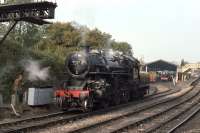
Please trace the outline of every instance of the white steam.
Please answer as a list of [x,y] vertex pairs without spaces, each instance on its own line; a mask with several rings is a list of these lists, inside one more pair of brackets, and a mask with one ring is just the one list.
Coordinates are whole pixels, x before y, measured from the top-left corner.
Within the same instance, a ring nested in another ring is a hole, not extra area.
[[28,74],[28,80],[33,81],[39,80],[43,80],[44,81],[48,79],[49,75],[49,67],[41,68],[40,64],[39,63],[39,62],[32,60],[28,60],[27,62],[26,60],[25,66],[25,70]]

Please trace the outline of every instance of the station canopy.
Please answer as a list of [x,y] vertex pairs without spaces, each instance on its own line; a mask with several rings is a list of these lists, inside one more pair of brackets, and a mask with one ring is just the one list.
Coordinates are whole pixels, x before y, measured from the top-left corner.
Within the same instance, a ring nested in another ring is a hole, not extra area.
[[177,65],[174,64],[163,60],[156,60],[158,61],[151,62],[147,64],[146,64],[148,72],[149,71],[174,71],[174,73],[177,69]]

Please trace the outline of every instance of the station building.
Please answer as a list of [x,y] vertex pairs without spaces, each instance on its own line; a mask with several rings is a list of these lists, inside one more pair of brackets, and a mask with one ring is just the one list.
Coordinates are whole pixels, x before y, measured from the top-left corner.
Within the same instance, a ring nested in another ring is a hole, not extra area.
[[148,72],[151,71],[157,72],[162,71],[176,72],[177,70],[177,65],[174,64],[163,60],[156,60],[158,61],[151,62],[146,64],[146,68]]
[[144,66],[143,70],[145,69],[146,72],[149,72],[150,76],[150,80],[154,81],[159,79],[160,81],[160,79],[163,80],[161,79],[165,80],[169,80],[169,78],[175,77],[177,69],[177,65],[174,64],[160,59],[161,60],[158,60],[145,64],[145,68]]

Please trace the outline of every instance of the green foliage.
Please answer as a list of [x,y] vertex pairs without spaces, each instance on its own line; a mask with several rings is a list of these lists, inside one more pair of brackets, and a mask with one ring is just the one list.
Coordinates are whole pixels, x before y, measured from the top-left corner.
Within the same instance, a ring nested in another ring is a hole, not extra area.
[[6,30],[6,25],[5,24],[1,24],[0,22],[0,35],[2,36],[3,35],[5,30]]
[[107,47],[108,43],[108,42],[111,38],[111,35],[104,33],[103,33],[97,29],[93,29],[95,30],[92,30],[85,35],[85,41],[87,45],[88,43],[91,47],[96,48],[102,48]]
[[126,55],[132,56],[132,49],[130,45],[131,44],[129,44],[126,42],[114,42],[111,44],[113,49],[116,50],[123,52],[123,54],[127,54]]
[[[62,23],[58,22],[51,25],[45,26],[41,26],[41,27],[23,22],[20,22],[16,27],[9,35],[5,42],[0,47],[0,89],[3,89],[4,95],[5,100],[8,100],[11,93],[12,86],[18,72],[24,69],[22,64],[22,60],[27,59],[32,59],[37,60],[44,66],[50,67],[51,78],[58,79],[64,70],[64,64],[66,56],[71,52],[79,50],[81,46],[86,44],[92,46],[90,47],[99,49],[108,48],[112,48],[116,50],[122,51],[123,53],[128,55],[132,55],[131,48],[129,44],[125,42],[117,42],[111,39],[111,35],[100,31],[101,30],[95,29],[91,30],[84,26],[79,25],[75,23]],[[7,25],[2,25],[1,23],[0,28],[2,32],[0,34],[5,33],[8,28],[11,24]]]
[[56,23],[46,28],[46,36],[49,42],[49,40],[50,40],[52,44],[56,45],[67,46],[65,47],[72,46],[77,46],[80,40],[80,32],[74,27],[69,23]]
[[21,62],[17,62],[26,56],[24,54],[24,50],[18,45],[20,44],[14,43],[11,41],[7,41],[2,45],[0,47],[0,62],[1,60],[0,67],[0,90],[3,90],[4,98],[7,102],[9,99],[9,95],[10,97],[13,82],[15,77],[16,77],[16,73],[20,71],[20,69],[22,69],[19,64]]

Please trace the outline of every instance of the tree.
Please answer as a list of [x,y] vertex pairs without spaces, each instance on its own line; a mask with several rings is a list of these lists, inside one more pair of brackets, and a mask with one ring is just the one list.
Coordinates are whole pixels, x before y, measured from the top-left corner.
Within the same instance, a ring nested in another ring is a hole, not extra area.
[[87,44],[94,48],[102,48],[107,47],[108,42],[111,38],[111,35],[107,34],[108,33],[103,33],[97,29],[96,29],[89,31],[85,36],[85,40],[86,44]]
[[131,56],[133,56],[132,52],[132,48],[131,48],[130,44],[129,44],[126,42],[114,42],[116,41],[112,42],[112,47],[115,51],[116,50],[123,52],[123,54]]
[[183,66],[187,64],[189,64],[189,62],[184,60],[183,58],[181,61],[181,66]]
[[6,25],[1,23],[0,24],[0,34],[2,37],[5,33],[6,29]]
[[70,24],[72,23],[58,23],[60,22],[56,23],[47,27],[46,31],[47,39],[50,39],[52,43],[52,44],[66,46],[66,47],[71,46],[77,46],[80,40],[80,34],[78,30],[74,27]]

